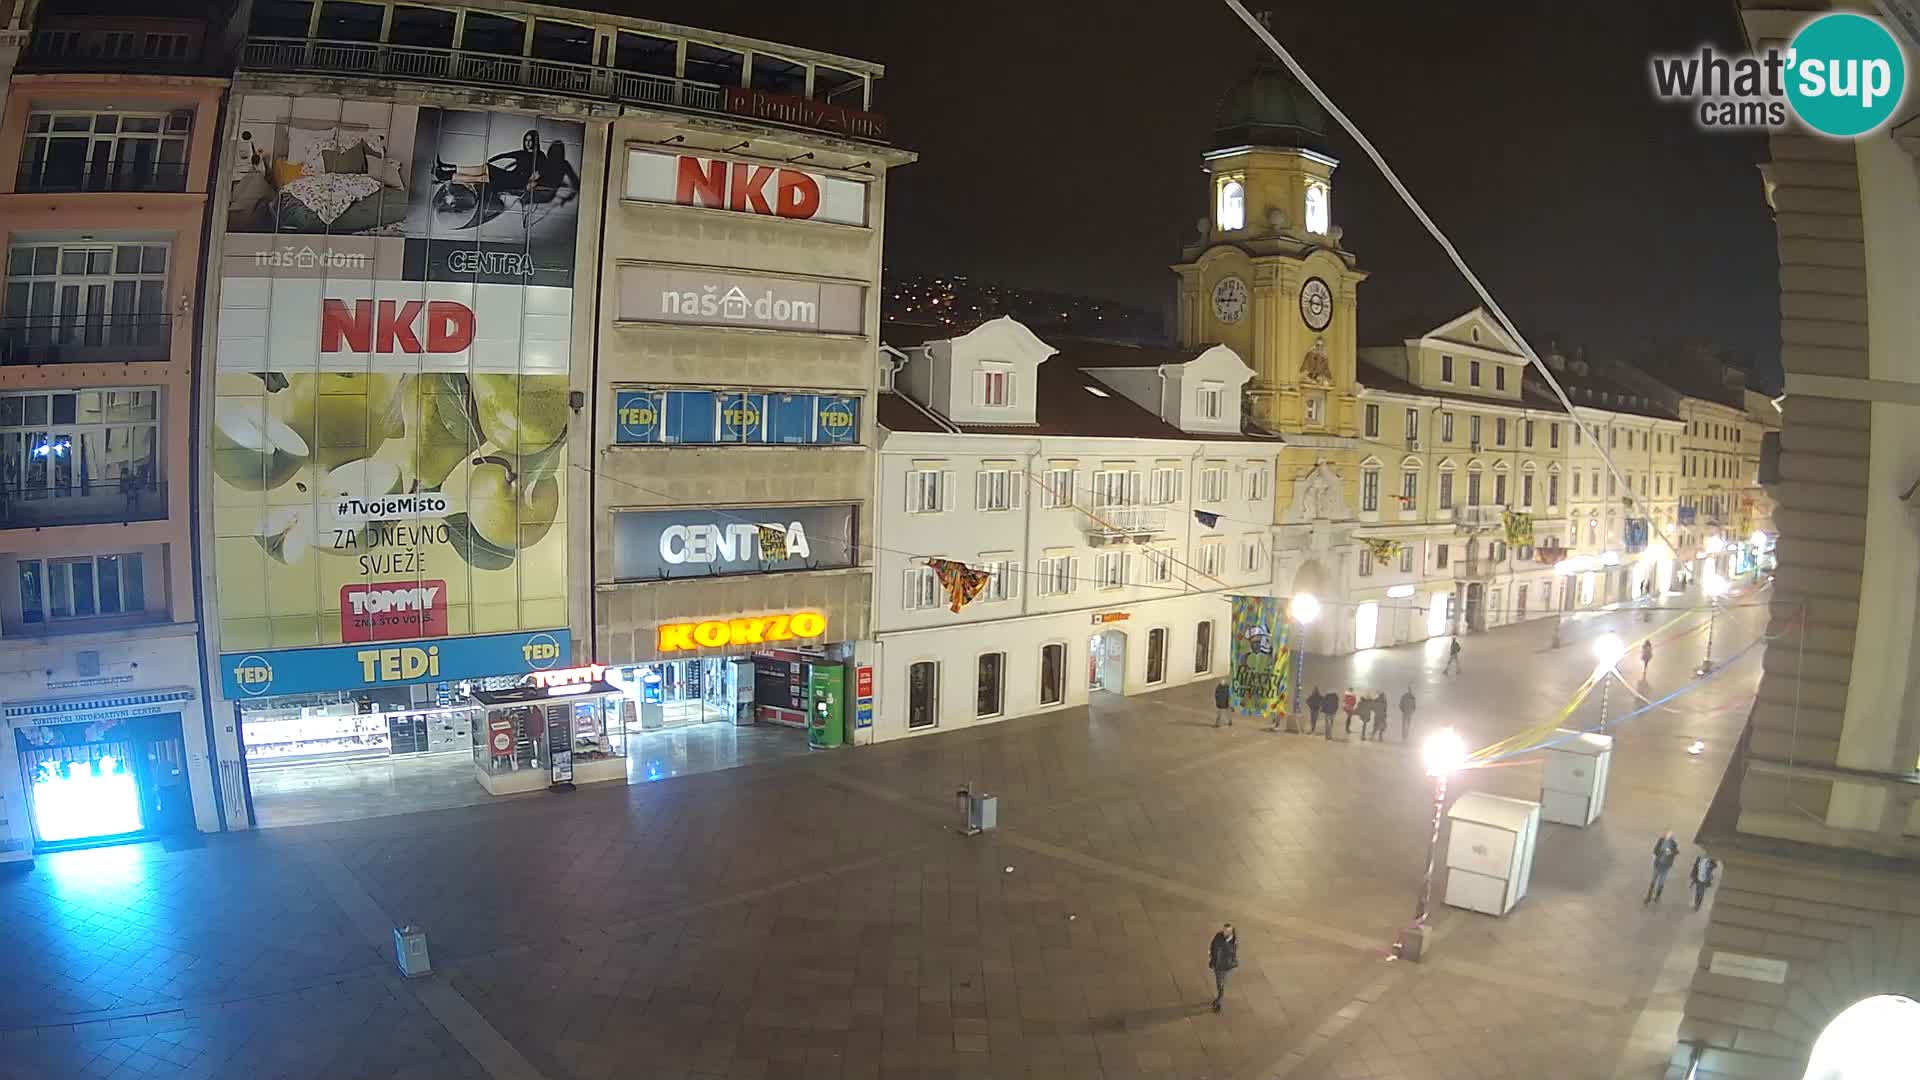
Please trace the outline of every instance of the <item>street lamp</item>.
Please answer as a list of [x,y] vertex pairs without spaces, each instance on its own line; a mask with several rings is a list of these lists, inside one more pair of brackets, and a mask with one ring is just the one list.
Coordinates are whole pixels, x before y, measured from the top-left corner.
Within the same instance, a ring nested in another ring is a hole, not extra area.
[[1449,777],[1467,762],[1468,752],[1465,742],[1452,727],[1438,729],[1424,739],[1421,752],[1425,772],[1434,782],[1433,814],[1427,849],[1427,859],[1422,888],[1412,924],[1403,931],[1395,947],[1396,954],[1411,961],[1418,961],[1423,951],[1437,851],[1437,840],[1441,825]]
[[[1287,712],[1287,732],[1298,733],[1297,720],[1297,704],[1304,672],[1305,635],[1307,627],[1316,620],[1320,612],[1320,603],[1311,593],[1297,592],[1290,599],[1287,610],[1288,617],[1298,629],[1293,649],[1294,659],[1293,683],[1289,698]],[[1331,722],[1327,735],[1331,735]]]
[[1600,636],[1594,643],[1594,652],[1597,662],[1596,672],[1601,678],[1602,694],[1600,708],[1599,730],[1604,732],[1607,720],[1608,690],[1617,665],[1626,653],[1626,647],[1619,635],[1608,633]]
[[1710,602],[1710,614],[1705,658],[1697,673],[1703,675],[1711,673],[1714,667],[1713,652],[1717,620],[1718,600],[1728,591],[1729,583],[1709,563],[1705,568],[1702,579],[1702,587]]

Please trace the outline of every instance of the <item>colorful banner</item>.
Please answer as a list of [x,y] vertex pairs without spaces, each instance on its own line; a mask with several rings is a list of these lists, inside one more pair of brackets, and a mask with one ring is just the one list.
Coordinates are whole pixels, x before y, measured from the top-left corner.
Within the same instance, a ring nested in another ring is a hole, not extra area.
[[320,691],[349,690],[512,675],[565,667],[570,661],[570,632],[564,628],[534,633],[502,634],[448,639],[237,653],[220,657],[221,678],[224,696],[231,700]]
[[1233,596],[1232,620],[1230,701],[1232,708],[1241,715],[1251,717],[1274,717],[1286,711],[1292,659],[1284,599],[1277,597]]
[[[240,99],[221,266],[210,462],[220,652],[233,655],[294,647],[506,633],[569,625],[566,504],[573,285],[583,133],[580,123],[513,114],[325,98],[251,96]],[[360,684],[350,680],[303,687],[329,690]]]
[[1503,511],[1503,526],[1507,545],[1512,548],[1531,546],[1534,541],[1534,520],[1531,514],[1513,511]]

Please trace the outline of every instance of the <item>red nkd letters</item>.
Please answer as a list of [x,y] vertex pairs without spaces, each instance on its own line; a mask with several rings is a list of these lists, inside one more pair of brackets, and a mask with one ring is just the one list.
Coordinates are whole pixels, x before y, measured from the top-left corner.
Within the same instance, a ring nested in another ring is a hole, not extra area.
[[[683,205],[726,209],[734,211],[798,219],[810,219],[819,211],[821,204],[820,184],[808,173],[790,169],[680,156],[677,162],[675,201]],[[772,199],[769,203],[768,181],[772,183]]]
[[475,315],[471,308],[454,301],[419,301],[363,300],[347,301],[336,299],[322,299],[321,352],[333,353],[342,351],[392,353],[457,353],[470,348],[475,335]]

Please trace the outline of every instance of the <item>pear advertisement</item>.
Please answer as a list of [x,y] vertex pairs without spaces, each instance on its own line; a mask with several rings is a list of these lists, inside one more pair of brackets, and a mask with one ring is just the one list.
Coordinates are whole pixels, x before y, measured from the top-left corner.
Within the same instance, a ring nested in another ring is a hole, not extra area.
[[222,653],[567,627],[567,522],[569,380],[580,124],[531,117],[328,99],[248,97],[241,101],[239,160],[224,245],[210,458]]

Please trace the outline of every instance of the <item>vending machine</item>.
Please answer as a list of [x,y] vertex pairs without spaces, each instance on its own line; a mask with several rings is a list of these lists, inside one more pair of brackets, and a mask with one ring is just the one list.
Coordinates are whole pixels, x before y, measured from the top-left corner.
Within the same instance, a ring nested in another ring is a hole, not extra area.
[[836,662],[813,662],[808,665],[808,736],[810,749],[837,748],[844,742],[846,696],[846,673],[844,665]]

